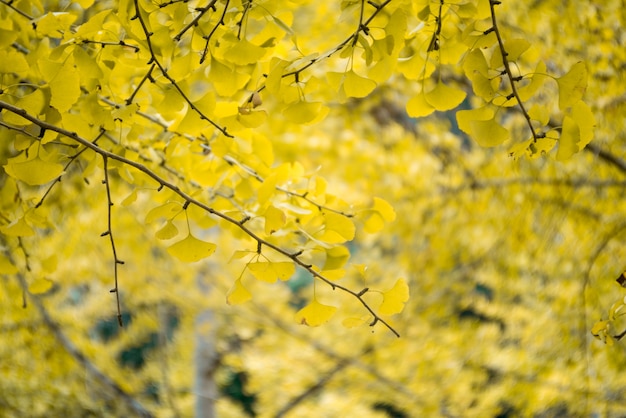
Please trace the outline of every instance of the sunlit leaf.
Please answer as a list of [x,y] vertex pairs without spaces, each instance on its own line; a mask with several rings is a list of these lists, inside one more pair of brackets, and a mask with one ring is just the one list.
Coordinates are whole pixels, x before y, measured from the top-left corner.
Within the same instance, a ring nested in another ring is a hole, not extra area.
[[501,144],[509,138],[509,133],[507,129],[502,126],[494,119],[488,120],[480,120],[470,121],[470,136],[477,141],[480,146],[487,147],[493,147]]
[[343,215],[332,212],[323,212],[325,227],[324,232],[316,237],[323,241],[331,243],[341,243],[352,240],[355,234],[355,226],[351,219]]
[[237,279],[227,293],[226,298],[228,305],[234,305],[241,304],[251,299],[252,299],[252,294],[242,285],[241,279]]
[[182,206],[179,202],[174,202],[172,201],[156,207],[152,209],[146,214],[145,221],[146,224],[149,224],[160,218],[171,219],[183,211]]
[[436,109],[427,101],[425,96],[423,93],[419,93],[411,98],[406,105],[406,109],[409,116],[414,117],[423,117],[432,114]]
[[278,279],[282,281],[288,280],[295,272],[295,266],[293,262],[274,262],[260,261],[262,262],[249,263],[248,268],[255,278],[264,282],[273,283]]
[[278,209],[272,205],[269,205],[265,212],[265,232],[269,235],[275,232],[284,226],[286,220],[286,216],[282,210]]
[[163,227],[158,230],[155,234],[155,238],[162,240],[167,240],[176,237],[178,234],[178,228],[168,219],[163,226]]
[[168,253],[173,256],[184,262],[196,262],[212,255],[216,248],[216,245],[212,243],[200,240],[190,233],[186,238],[173,244],[167,248]]
[[391,315],[399,313],[404,309],[405,302],[409,300],[409,288],[405,279],[398,279],[395,284],[390,290],[383,292],[383,301],[379,309],[379,313],[382,315]]
[[579,101],[572,106],[572,115],[578,126],[580,135],[580,139],[578,142],[578,150],[582,150],[593,139],[596,121],[593,113],[587,104],[583,101]]
[[376,83],[370,79],[360,76],[351,70],[345,74],[344,86],[344,90],[347,96],[352,97],[360,98],[365,97],[371,93],[376,87]]
[[361,326],[367,323],[370,318],[371,317],[365,316],[361,316],[363,317],[349,317],[342,320],[342,325],[347,328],[353,328]]
[[582,62],[578,62],[571,67],[570,71],[561,77],[556,79],[559,87],[559,108],[564,109],[571,106],[583,98],[583,96],[587,87],[587,70],[585,64]]
[[444,111],[454,109],[464,100],[467,95],[465,91],[451,87],[439,82],[435,88],[426,94],[426,101],[435,109],[439,111]]
[[319,114],[322,108],[322,102],[311,102],[299,101],[287,107],[283,112],[285,117],[292,122],[301,124],[310,122],[314,120]]
[[559,141],[559,146],[556,158],[561,161],[566,160],[579,151],[578,144],[580,141],[580,131],[576,122],[571,116],[565,116],[563,120],[563,124]]
[[329,305],[325,305],[319,302],[314,298],[310,303],[296,313],[295,318],[296,322],[300,324],[315,327],[319,326],[329,321],[338,308]]
[[32,283],[30,283],[28,287],[28,291],[33,294],[41,294],[47,292],[52,287],[53,283],[51,280],[44,278],[35,279]]
[[2,254],[0,254],[0,274],[3,274],[8,275],[17,273],[19,270],[7,257]]
[[17,162],[11,162],[3,166],[7,174],[14,178],[33,186],[46,184],[58,178],[64,171],[63,165],[48,161],[44,161],[37,156],[33,159],[27,161]]

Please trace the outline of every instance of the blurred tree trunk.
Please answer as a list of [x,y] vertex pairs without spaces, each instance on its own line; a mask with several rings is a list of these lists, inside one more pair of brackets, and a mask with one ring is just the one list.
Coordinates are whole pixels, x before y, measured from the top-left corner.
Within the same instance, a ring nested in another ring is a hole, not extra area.
[[[218,393],[217,386],[214,377],[218,362],[218,357],[215,345],[215,315],[211,309],[206,309],[197,316],[195,323],[195,343],[194,362],[195,366],[194,393],[196,397],[195,411],[194,418],[216,418],[215,403]],[[210,290],[208,283],[204,280],[211,275],[205,274],[198,274],[198,290],[207,295]]]

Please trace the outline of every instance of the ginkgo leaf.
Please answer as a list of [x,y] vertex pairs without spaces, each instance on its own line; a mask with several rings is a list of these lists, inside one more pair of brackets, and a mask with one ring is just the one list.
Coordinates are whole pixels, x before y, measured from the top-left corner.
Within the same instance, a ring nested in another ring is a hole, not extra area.
[[409,300],[409,288],[405,279],[398,279],[393,287],[389,290],[383,293],[383,301],[379,309],[379,313],[382,315],[391,315],[399,313],[404,309],[405,302]]
[[216,245],[212,243],[200,240],[189,233],[189,235],[184,239],[175,243],[167,248],[168,253],[173,256],[184,262],[196,262],[212,255],[216,248]]
[[7,174],[14,178],[33,186],[46,184],[58,178],[64,171],[64,167],[60,164],[42,160],[38,156],[30,160],[18,162],[11,162],[3,166]]
[[272,205],[269,205],[265,212],[265,232],[269,235],[275,232],[284,226],[286,221],[286,217],[283,211],[279,209]]
[[556,157],[557,160],[562,161],[568,159],[577,152],[579,151],[578,144],[580,140],[580,131],[575,120],[569,116],[564,116],[563,123],[559,140],[559,146]]
[[502,126],[494,119],[488,120],[480,120],[470,121],[470,135],[481,147],[491,147],[499,145],[506,141],[509,137],[509,133],[507,129]]
[[423,93],[419,93],[411,98],[406,104],[406,108],[408,115],[415,118],[427,116],[433,113],[435,109],[426,99],[425,95]]
[[342,320],[342,325],[347,328],[353,328],[361,326],[365,324],[371,317],[367,316],[364,316],[360,317],[348,317]]
[[352,97],[360,98],[365,97],[371,93],[376,87],[376,82],[369,79],[356,74],[353,70],[349,70],[345,75],[344,83],[343,84],[345,92],[347,96]]
[[296,313],[295,318],[296,322],[300,324],[309,326],[316,327],[328,322],[335,313],[337,308],[333,306],[323,304],[319,302],[314,298],[311,303],[310,303]]
[[344,246],[337,246],[325,250],[326,252],[326,259],[324,265],[324,270],[333,270],[341,268],[345,265],[348,260],[350,256],[350,251]]
[[243,303],[251,299],[252,295],[243,285],[241,279],[237,279],[227,293],[226,300],[229,305],[235,305]]
[[78,100],[81,94],[80,87],[80,74],[74,65],[73,60],[68,59],[60,68],[57,63],[48,63],[46,67],[45,61],[40,62],[40,68],[46,68],[43,72],[54,73],[53,77],[48,81],[50,92],[50,104],[60,112],[65,112],[71,108]]
[[296,123],[301,124],[307,123],[313,121],[319,114],[322,108],[322,102],[311,102],[301,101],[293,104],[284,109],[283,113],[286,118],[292,122]]
[[45,278],[41,278],[33,281],[28,287],[28,291],[33,294],[41,294],[46,292],[52,287],[53,283],[51,280]]
[[[510,62],[516,61],[531,45],[526,39],[518,38],[520,39],[513,39],[506,42],[505,47],[507,55],[507,60]],[[491,68],[495,69],[503,67],[502,53],[500,48],[496,48],[491,58]]]
[[133,190],[126,198],[125,197],[121,203],[122,206],[128,206],[135,202],[138,196],[137,189],[133,189]]
[[329,243],[341,243],[352,240],[355,235],[355,225],[349,218],[343,215],[332,212],[323,212],[325,227],[324,231],[315,237],[318,239]]
[[252,64],[258,61],[266,53],[265,48],[255,45],[243,38],[244,39],[237,40],[232,45],[224,54],[224,58],[228,61],[238,65],[243,65]]
[[588,105],[584,101],[580,101],[572,106],[572,116],[579,126],[580,139],[578,143],[578,149],[580,150],[584,149],[589,142],[593,139],[596,120],[592,111]]
[[264,282],[273,283],[278,279],[285,281],[289,279],[295,272],[295,266],[293,262],[269,262],[265,261],[263,262],[249,263],[248,268],[255,278]]
[[[16,101],[15,105],[21,108],[31,115],[39,115],[42,111],[47,103],[47,100],[42,90],[43,89],[38,89],[22,97]],[[16,125],[29,125],[31,122],[14,113],[3,113],[3,118],[4,122]],[[51,134],[55,134],[53,131]]]
[[23,54],[17,52],[11,49],[0,51],[0,73],[15,73],[22,74],[28,72],[30,68],[28,63]]
[[453,109],[463,102],[467,94],[465,91],[448,86],[439,81],[436,87],[425,95],[426,101],[435,109],[439,111],[444,111]]
[[6,274],[8,275],[17,273],[19,270],[7,257],[2,254],[0,254],[0,274]]
[[383,219],[387,222],[392,222],[395,220],[396,216],[395,210],[393,208],[387,201],[383,199],[378,197],[373,197],[374,203],[373,209],[379,213]]
[[587,70],[585,64],[582,62],[578,62],[571,67],[570,71],[561,77],[556,79],[559,87],[559,108],[564,109],[571,106],[582,99],[587,86]]
[[145,221],[146,224],[149,224],[160,218],[172,219],[183,210],[182,205],[178,202],[174,202],[172,201],[156,207],[152,209],[146,214]]
[[173,238],[178,235],[178,228],[170,221],[172,220],[167,220],[163,226],[163,227],[158,230],[155,234],[155,238],[162,240],[167,240]]

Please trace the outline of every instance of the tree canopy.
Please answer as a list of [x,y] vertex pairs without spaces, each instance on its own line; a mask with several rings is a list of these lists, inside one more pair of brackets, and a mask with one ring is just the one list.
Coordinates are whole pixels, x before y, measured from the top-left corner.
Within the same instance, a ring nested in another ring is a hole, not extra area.
[[624,53],[624,10],[620,0],[519,3],[494,0],[403,0],[314,2],[307,0],[122,0],[116,1],[0,0],[0,259],[3,343],[0,416],[272,416],[623,416],[623,310],[626,162]]

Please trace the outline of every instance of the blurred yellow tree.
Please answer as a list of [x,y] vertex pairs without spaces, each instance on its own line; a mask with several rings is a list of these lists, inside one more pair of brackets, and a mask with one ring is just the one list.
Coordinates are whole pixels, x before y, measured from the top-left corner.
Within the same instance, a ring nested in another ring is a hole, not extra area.
[[626,170],[624,125],[626,53],[623,49],[625,12],[618,0],[523,3],[493,0],[444,1],[404,0],[314,2],[307,0],[108,1],[0,0],[0,257],[2,322],[0,416],[308,417],[313,416],[409,417],[414,416],[624,416],[624,379],[620,371],[626,359],[619,343],[626,326],[620,319],[626,300],[614,278],[623,278]]

